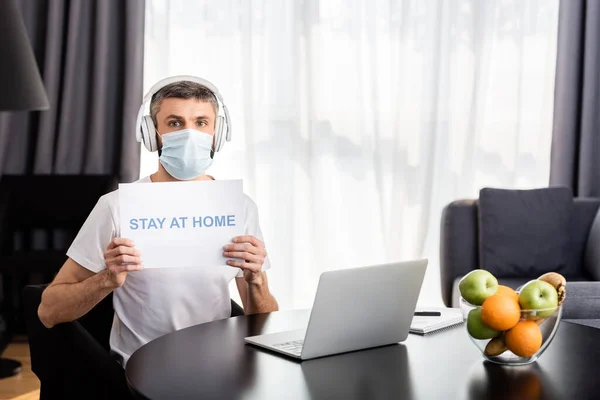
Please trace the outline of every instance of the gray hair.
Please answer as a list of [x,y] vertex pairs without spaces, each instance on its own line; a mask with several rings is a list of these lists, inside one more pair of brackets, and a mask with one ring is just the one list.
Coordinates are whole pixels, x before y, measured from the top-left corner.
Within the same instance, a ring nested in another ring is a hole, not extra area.
[[218,104],[215,95],[206,87],[198,83],[190,81],[179,81],[166,86],[157,91],[152,97],[150,107],[150,115],[156,127],[157,123],[156,118],[163,100],[169,98],[189,99],[194,98],[200,101],[206,102],[210,102],[216,114],[218,110]]

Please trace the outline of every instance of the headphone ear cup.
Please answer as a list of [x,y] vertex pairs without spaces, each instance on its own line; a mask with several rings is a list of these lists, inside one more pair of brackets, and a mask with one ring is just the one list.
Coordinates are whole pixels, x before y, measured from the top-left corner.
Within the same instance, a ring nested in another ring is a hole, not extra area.
[[157,140],[156,137],[156,132],[153,120],[150,116],[147,115],[143,117],[141,124],[142,137],[144,145],[148,151],[153,152],[158,150]]

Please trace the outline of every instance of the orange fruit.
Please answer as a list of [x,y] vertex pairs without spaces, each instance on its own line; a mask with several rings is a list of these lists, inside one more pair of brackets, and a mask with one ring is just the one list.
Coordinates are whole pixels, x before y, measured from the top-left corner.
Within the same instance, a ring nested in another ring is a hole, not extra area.
[[514,301],[518,302],[518,294],[511,288],[507,286],[502,285],[498,285],[498,288],[496,294],[506,295],[511,297],[515,300]]
[[516,301],[510,296],[500,294],[496,294],[487,298],[483,303],[481,307],[481,318],[484,324],[493,329],[500,331],[505,331],[514,327],[518,322],[520,318],[520,307],[518,301]]
[[530,357],[536,353],[540,348],[542,344],[542,334],[538,325],[533,321],[520,321],[511,329],[505,333],[505,339],[508,349],[518,356],[523,357]]

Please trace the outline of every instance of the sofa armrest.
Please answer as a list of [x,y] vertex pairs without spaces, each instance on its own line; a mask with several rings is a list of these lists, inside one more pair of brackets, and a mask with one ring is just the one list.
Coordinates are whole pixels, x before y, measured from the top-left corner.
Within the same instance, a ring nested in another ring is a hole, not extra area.
[[453,202],[443,209],[441,223],[440,254],[440,271],[443,302],[450,307],[452,302],[452,287],[454,279],[478,268],[478,239],[477,206],[476,200],[462,200]]
[[563,306],[563,318],[568,319],[600,319],[600,282],[567,282],[566,293],[566,297]]
[[[584,235],[584,249],[581,256],[580,262],[583,266],[583,273],[593,280],[600,281],[600,216],[597,212],[600,201],[597,199],[576,199],[576,205],[579,205],[581,215],[579,225],[581,225],[580,230]],[[573,234],[577,234],[577,230],[573,229]]]
[[573,253],[573,261],[574,265],[579,267],[580,275],[585,276],[594,280],[600,280],[600,248],[600,221],[596,221],[597,217],[597,212],[600,205],[600,199],[594,198],[574,198],[574,204],[573,225],[570,232],[571,238],[571,246]]

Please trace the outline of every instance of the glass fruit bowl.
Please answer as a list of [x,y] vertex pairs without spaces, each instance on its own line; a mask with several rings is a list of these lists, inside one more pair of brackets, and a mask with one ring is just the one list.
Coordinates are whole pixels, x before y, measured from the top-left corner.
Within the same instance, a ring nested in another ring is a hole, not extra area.
[[[468,335],[487,361],[503,365],[525,365],[536,361],[550,344],[557,331],[562,315],[562,304],[554,308],[532,310],[517,308],[517,310],[500,305],[495,309],[489,308],[482,310],[482,306],[471,305],[461,296],[460,305],[465,323],[464,325]],[[489,328],[490,320],[496,329]]]

